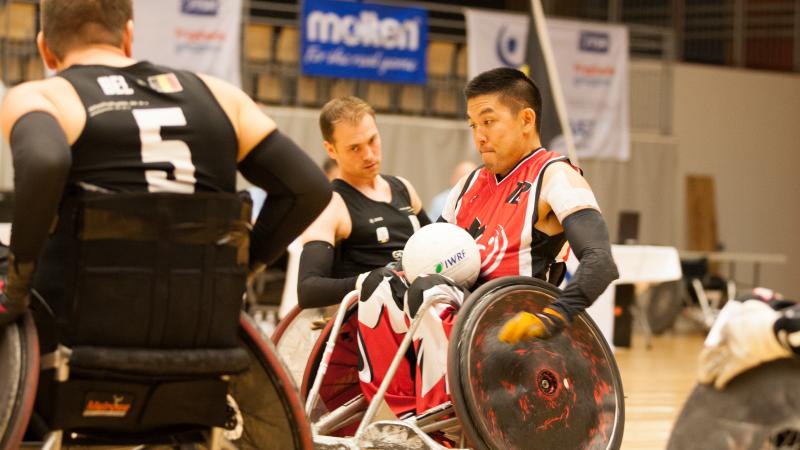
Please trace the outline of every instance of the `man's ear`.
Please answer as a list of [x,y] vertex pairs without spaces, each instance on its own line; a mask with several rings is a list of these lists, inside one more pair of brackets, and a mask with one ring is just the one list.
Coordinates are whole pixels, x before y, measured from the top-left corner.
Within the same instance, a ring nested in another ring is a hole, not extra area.
[[323,141],[323,145],[329,157],[333,159],[338,161],[337,156],[336,150],[333,144],[332,144],[328,141]]
[[128,20],[126,23],[125,28],[123,32],[122,47],[124,52],[127,57],[131,57],[132,55],[133,34],[134,28],[133,20]]
[[41,56],[44,63],[47,68],[54,71],[58,68],[59,60],[48,46],[41,31],[39,31],[36,38],[36,43]]
[[523,131],[527,133],[536,132],[536,115],[535,111],[531,108],[523,108],[519,114],[520,120],[522,121]]

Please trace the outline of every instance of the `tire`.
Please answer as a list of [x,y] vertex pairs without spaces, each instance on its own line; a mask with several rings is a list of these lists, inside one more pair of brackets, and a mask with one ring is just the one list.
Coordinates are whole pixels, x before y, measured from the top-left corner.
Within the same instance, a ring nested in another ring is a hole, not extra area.
[[244,373],[231,377],[229,392],[235,401],[243,419],[243,431],[241,437],[232,442],[241,450],[292,449],[311,450],[313,446],[310,426],[307,420],[294,382],[279,357],[271,341],[262,335],[257,325],[248,315],[242,314],[240,322],[240,342],[250,355],[251,359],[250,368]]
[[456,412],[469,443],[475,450],[504,449],[618,449],[621,445],[624,423],[624,398],[621,379],[613,354],[598,328],[585,313],[578,315],[570,326],[559,335],[547,340],[523,341],[511,347],[496,339],[500,326],[518,310],[540,310],[555,299],[561,291],[542,281],[527,277],[507,277],[487,283],[471,294],[459,311],[450,339],[448,359],[448,380]]
[[[671,450],[732,449],[743,450],[800,449],[800,379],[800,362],[797,358],[779,360],[764,364],[737,376],[721,391],[706,385],[697,385],[688,398],[674,426],[667,448]],[[788,435],[792,443],[779,441]]]
[[683,293],[684,285],[682,280],[668,282],[655,285],[642,295],[649,295],[649,301],[646,313],[652,333],[655,335],[660,335],[672,328],[678,316],[684,307],[683,298]]
[[28,312],[21,320],[0,330],[0,380],[3,380],[0,398],[0,448],[5,449],[19,448],[32,413],[38,384],[40,363],[38,338],[32,316]]

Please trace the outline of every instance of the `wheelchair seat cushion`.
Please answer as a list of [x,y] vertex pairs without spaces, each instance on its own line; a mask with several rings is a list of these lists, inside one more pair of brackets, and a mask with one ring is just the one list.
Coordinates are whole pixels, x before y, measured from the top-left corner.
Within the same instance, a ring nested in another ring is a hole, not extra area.
[[95,347],[82,346],[74,348],[70,357],[70,367],[74,369],[81,369],[116,372],[122,372],[130,374],[160,376],[206,376],[213,375],[234,374],[246,371],[250,362],[247,353],[243,348],[219,349],[196,349],[162,350]]

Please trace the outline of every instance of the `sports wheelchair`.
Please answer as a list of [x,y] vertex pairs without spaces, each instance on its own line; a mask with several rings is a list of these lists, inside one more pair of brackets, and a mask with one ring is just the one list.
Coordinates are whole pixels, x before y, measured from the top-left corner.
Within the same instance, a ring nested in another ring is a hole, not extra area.
[[509,346],[498,341],[497,335],[502,324],[519,310],[540,311],[557,297],[559,289],[542,281],[527,277],[510,277],[492,281],[478,288],[460,305],[449,345],[447,379],[452,401],[415,416],[403,419],[375,420],[381,408],[383,396],[396,369],[411,343],[413,335],[426,309],[447,299],[434,297],[425,302],[411,324],[388,373],[372,402],[367,402],[360,390],[358,375],[357,320],[358,294],[354,291],[343,300],[334,320],[330,320],[310,346],[311,339],[284,344],[288,336],[310,336],[308,324],[316,320],[318,311],[288,315],[273,337],[279,350],[290,349],[290,371],[302,374],[301,393],[306,397],[306,412],[311,424],[316,449],[401,448],[443,449],[442,437],[464,448],[481,449],[558,449],[565,448],[618,449],[621,444],[624,420],[624,399],[620,375],[613,355],[603,336],[588,315],[581,313],[561,335],[549,340],[533,340]]
[[52,450],[67,448],[142,446],[221,449],[312,449],[312,436],[295,387],[272,346],[249,317],[240,312],[247,273],[249,203],[229,194],[85,194],[66,197],[59,214],[59,219],[38,266],[30,311],[23,320],[0,331],[0,378],[4,383],[0,406],[0,449],[41,448]]

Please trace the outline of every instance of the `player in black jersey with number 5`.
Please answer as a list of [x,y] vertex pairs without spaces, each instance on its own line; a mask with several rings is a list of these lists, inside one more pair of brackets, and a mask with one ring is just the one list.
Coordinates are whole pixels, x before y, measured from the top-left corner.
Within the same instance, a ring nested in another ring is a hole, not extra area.
[[41,31],[36,39],[44,63],[58,75],[45,80],[25,83],[8,92],[0,116],[3,134],[12,147],[15,171],[16,208],[13,219],[8,283],[0,300],[0,325],[15,320],[26,308],[35,266],[63,200],[76,191],[121,193],[152,192],[197,193],[204,192],[234,192],[237,169],[250,181],[270,192],[268,206],[263,208],[251,234],[250,263],[270,263],[317,216],[330,199],[330,186],[320,170],[242,91],[219,79],[133,60],[131,54],[133,28],[131,0],[44,0],[41,4]]
[[299,272],[298,297],[301,309],[338,304],[347,293],[359,287],[368,272],[399,260],[407,240],[418,228],[430,222],[412,185],[405,179],[381,174],[381,139],[377,128],[374,109],[361,99],[354,97],[340,97],[327,102],[320,114],[320,126],[327,154],[339,164],[340,176],[332,182],[334,193],[329,205],[319,217],[302,235],[303,247]]

